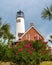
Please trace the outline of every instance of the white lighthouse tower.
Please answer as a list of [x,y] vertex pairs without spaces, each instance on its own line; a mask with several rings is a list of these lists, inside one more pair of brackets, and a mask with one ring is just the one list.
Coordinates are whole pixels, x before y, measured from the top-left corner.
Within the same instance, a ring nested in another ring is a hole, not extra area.
[[20,40],[19,39],[19,34],[23,34],[25,31],[25,24],[24,19],[24,15],[23,10],[22,12],[21,10],[17,12],[16,21],[16,41]]

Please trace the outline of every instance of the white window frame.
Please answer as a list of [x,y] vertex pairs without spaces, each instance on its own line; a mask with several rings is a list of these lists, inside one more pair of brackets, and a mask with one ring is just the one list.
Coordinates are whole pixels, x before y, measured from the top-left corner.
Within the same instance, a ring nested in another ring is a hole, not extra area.
[[26,34],[26,40],[30,40],[30,34]]

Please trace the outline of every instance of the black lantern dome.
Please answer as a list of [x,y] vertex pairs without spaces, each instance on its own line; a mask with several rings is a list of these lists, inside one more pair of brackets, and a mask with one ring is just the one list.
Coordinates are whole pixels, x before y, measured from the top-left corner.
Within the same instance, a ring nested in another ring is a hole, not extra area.
[[16,18],[19,17],[24,17],[24,12],[20,10],[17,12]]

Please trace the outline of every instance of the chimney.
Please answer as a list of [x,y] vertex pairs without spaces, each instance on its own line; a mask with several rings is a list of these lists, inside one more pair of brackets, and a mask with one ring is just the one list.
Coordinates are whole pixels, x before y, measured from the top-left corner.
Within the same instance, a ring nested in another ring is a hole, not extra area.
[[30,24],[30,27],[35,25],[34,24],[32,21]]

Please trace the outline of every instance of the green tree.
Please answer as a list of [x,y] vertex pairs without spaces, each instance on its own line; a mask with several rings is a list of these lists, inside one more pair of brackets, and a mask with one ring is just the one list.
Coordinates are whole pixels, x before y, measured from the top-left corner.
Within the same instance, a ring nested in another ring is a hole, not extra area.
[[2,37],[2,34],[3,32],[1,28],[2,26],[2,18],[0,16],[0,37]]
[[[10,44],[11,40],[13,41],[14,38],[15,38],[14,35],[10,32],[10,25],[6,23],[6,24],[2,24],[2,18],[0,17],[0,37],[1,39],[4,39],[2,40],[4,44],[6,42],[6,40],[8,40],[8,44]],[[4,41],[3,40],[4,40]]]
[[[44,8],[44,10],[42,12],[42,18],[45,19],[52,20],[52,4],[50,7]],[[52,36],[51,34],[49,41],[52,43]]]
[[52,36],[51,34],[49,41],[50,42],[52,43]]
[[50,7],[44,8],[44,10],[42,12],[42,18],[45,19],[52,20],[52,4]]
[[10,33],[8,33],[8,44],[9,44],[13,43],[13,39],[15,39],[14,35]]

